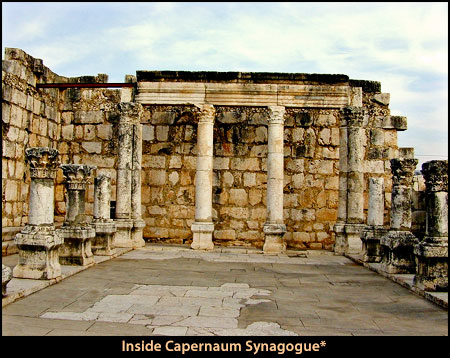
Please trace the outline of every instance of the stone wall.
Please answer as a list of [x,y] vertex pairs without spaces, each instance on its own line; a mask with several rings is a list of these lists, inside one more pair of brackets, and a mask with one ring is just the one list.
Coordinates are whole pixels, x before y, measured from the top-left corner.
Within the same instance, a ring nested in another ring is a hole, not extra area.
[[60,98],[58,89],[36,90],[36,82],[58,82],[63,80],[43,65],[42,60],[36,59],[17,49],[5,49],[5,58],[2,62],[2,227],[7,229],[4,237],[2,234],[2,254],[14,252],[14,245],[11,245],[13,236],[28,221],[28,194],[30,179],[24,161],[24,152],[26,148],[34,146],[46,146],[55,148],[60,137],[60,131],[61,127],[59,111]]
[[[98,165],[100,171],[111,171],[115,181],[115,169],[117,139],[114,140],[113,129],[114,116],[107,115],[114,109],[114,105],[120,101],[120,90],[96,89],[60,89],[56,88],[36,89],[36,83],[84,83],[107,82],[107,75],[86,76],[71,78],[59,76],[46,67],[41,59],[36,59],[19,49],[7,48],[5,52],[5,58],[2,62],[2,255],[17,252],[13,240],[14,236],[28,221],[28,202],[30,177],[25,162],[24,152],[26,148],[38,146],[54,148],[59,150],[61,163],[87,163]],[[59,171],[56,179],[55,194],[55,222],[63,222],[65,213],[65,202],[62,172]],[[88,190],[87,214],[92,215],[93,197],[93,183]]]

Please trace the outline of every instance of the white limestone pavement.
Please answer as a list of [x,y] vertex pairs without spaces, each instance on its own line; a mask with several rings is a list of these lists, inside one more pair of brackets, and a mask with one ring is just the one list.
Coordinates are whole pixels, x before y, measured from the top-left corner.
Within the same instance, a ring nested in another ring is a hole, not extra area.
[[266,296],[270,294],[270,290],[252,288],[246,283],[226,283],[218,287],[174,286],[156,285],[139,285],[128,295],[108,295],[83,312],[45,312],[40,318],[91,321],[115,322],[119,323],[126,322],[131,324],[144,325],[155,335],[289,335],[297,335],[292,332],[280,328],[279,324],[271,322],[255,322],[244,329],[238,328],[238,318],[240,314],[240,309],[248,305],[271,301],[266,299],[252,298],[254,296]]

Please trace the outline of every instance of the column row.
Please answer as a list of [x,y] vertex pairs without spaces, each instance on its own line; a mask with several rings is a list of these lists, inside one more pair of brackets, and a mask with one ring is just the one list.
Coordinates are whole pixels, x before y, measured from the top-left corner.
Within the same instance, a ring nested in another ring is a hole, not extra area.
[[[263,251],[268,254],[283,252],[286,247],[283,238],[286,228],[283,219],[283,193],[284,171],[284,117],[285,107],[281,106],[269,106],[268,135],[267,188],[267,218],[264,226],[265,240]],[[191,246],[193,249],[210,250],[214,247],[212,237],[214,229],[214,224],[212,220],[212,195],[213,173],[213,135],[215,111],[213,105],[202,105],[200,109],[198,125],[197,142],[198,150],[196,168],[195,199],[195,220],[191,227],[193,235],[193,241]]]

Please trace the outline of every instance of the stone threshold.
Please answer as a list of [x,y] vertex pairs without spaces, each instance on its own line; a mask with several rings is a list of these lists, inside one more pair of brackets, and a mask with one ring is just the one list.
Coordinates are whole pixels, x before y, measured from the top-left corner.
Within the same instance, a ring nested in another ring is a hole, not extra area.
[[420,289],[413,284],[414,274],[389,274],[381,270],[381,264],[377,263],[367,263],[362,261],[362,255],[358,254],[346,254],[345,256],[357,263],[364,266],[377,273],[408,289],[414,293],[430,301],[435,304],[444,308],[448,309],[448,292],[433,292],[427,291]]
[[[66,278],[76,274],[102,262],[110,260],[133,250],[133,248],[116,248],[116,254],[109,256],[100,256],[94,255],[95,262],[93,264],[84,266],[61,265],[61,269],[62,273],[60,277],[49,280],[40,280],[16,278],[12,278],[7,287],[7,296],[2,298],[2,307],[14,302],[22,298],[30,295],[49,286],[56,284]],[[14,255],[9,255],[7,259],[11,259],[16,255],[18,259],[18,254]]]

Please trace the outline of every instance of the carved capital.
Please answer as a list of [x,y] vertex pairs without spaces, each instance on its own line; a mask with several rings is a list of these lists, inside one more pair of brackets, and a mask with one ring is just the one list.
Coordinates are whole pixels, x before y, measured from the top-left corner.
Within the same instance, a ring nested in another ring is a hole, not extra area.
[[30,165],[30,172],[31,178],[40,179],[53,179],[56,177],[56,173],[60,163],[58,156],[60,152],[56,149],[45,147],[33,147],[25,150],[25,158],[26,162]]
[[138,124],[140,123],[140,119],[143,113],[143,107],[140,103],[134,102],[122,102],[118,104],[117,105],[117,109],[119,113],[118,113],[120,117],[120,123]]
[[391,165],[391,169],[393,177],[392,177],[394,185],[399,185],[412,186],[413,183],[414,171],[418,163],[418,159],[402,159],[396,158],[390,160]]
[[199,108],[199,112],[198,116],[199,122],[214,123],[215,115],[215,108],[213,105],[207,104],[203,104],[201,105],[197,105],[195,106]]
[[424,177],[425,181],[426,189],[429,192],[441,192],[439,191],[448,192],[448,160],[431,160],[433,161],[426,162],[422,164],[422,173]]
[[285,107],[283,106],[268,106],[269,113],[269,117],[268,120],[269,124],[283,124],[284,122]]
[[75,190],[86,190],[86,185],[90,183],[91,174],[93,170],[97,168],[96,166],[92,166],[80,164],[64,164],[60,166],[63,171],[64,178],[68,189]]
[[361,107],[349,106],[345,106],[342,111],[344,118],[343,125],[345,125],[349,127],[362,127],[363,125],[364,113],[364,109]]

